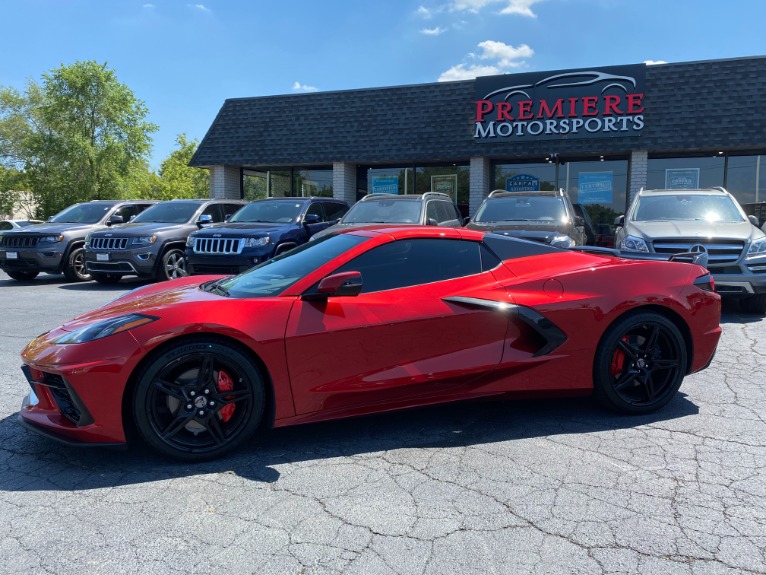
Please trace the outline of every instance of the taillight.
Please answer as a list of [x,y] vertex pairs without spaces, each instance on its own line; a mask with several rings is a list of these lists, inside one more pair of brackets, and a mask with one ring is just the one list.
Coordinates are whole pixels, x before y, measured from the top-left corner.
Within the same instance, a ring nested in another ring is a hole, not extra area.
[[715,291],[714,277],[708,273],[703,275],[696,278],[693,283],[697,287],[702,290],[711,292]]

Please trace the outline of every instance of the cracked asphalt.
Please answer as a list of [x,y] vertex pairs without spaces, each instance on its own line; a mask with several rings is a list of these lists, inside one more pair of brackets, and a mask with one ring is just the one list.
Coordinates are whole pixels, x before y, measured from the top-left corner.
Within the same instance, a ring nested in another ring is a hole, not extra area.
[[605,412],[588,399],[470,402],[272,431],[226,459],[195,465],[169,463],[141,446],[127,451],[67,448],[23,430],[14,421],[27,386],[20,371],[19,352],[31,338],[138,285],[125,280],[116,286],[63,283],[61,277],[44,275],[23,285],[0,274],[0,573],[28,574],[338,574],[661,574],[706,575],[766,574],[766,319],[740,312],[736,306],[724,306],[722,341],[711,368],[686,379],[678,396],[661,413],[630,418]]

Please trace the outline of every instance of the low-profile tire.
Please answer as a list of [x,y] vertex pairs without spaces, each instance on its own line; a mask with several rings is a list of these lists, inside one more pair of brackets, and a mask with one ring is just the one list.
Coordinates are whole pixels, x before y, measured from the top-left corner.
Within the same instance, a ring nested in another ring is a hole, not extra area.
[[290,243],[292,244],[280,244],[275,250],[274,256],[280,255],[289,251],[295,248],[296,246],[297,245]]
[[122,274],[106,273],[99,273],[93,272],[90,277],[97,282],[104,285],[111,285],[119,282],[122,278]]
[[759,294],[750,296],[741,300],[741,306],[744,312],[762,315],[766,315],[766,294]]
[[154,358],[140,374],[134,393],[132,406],[136,427],[146,443],[164,455],[187,461],[199,461],[218,457],[250,439],[258,427],[264,411],[264,383],[259,369],[242,351],[224,341],[213,337],[180,344]]
[[188,276],[187,266],[184,251],[176,248],[169,248],[162,256],[160,260],[158,269],[155,278],[158,281],[164,281]]
[[19,281],[28,281],[32,280],[38,276],[40,272],[34,271],[6,271],[6,274],[13,279]]
[[640,414],[652,412],[666,405],[675,395],[680,387],[687,370],[687,352],[684,339],[678,327],[666,317],[656,312],[639,312],[622,317],[609,327],[603,336],[596,351],[593,371],[595,396],[606,407],[623,413]]
[[82,282],[91,280],[91,276],[86,269],[84,258],[84,248],[80,247],[72,250],[68,257],[65,265],[63,269],[63,273],[66,279],[71,282]]

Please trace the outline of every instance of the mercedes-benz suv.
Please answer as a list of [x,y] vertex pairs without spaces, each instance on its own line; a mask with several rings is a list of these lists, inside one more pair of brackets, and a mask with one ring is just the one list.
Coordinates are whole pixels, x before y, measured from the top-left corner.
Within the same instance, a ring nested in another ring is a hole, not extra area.
[[126,275],[134,275],[144,278],[152,278],[158,281],[166,280],[187,275],[184,251],[188,236],[194,231],[208,224],[223,222],[247,203],[243,200],[177,199],[159,203],[144,211],[131,222],[110,230],[93,232],[86,236],[84,262],[94,281],[105,284],[114,283]]
[[67,281],[86,281],[91,279],[84,265],[84,251],[83,247],[86,235],[95,230],[107,229],[114,225],[126,222],[157,202],[150,200],[95,200],[71,205],[42,223],[15,230],[5,231],[0,235],[0,268],[12,278],[21,281],[33,280],[40,272],[56,274],[63,273]]
[[725,296],[734,296],[741,299],[745,311],[766,314],[766,234],[757,227],[758,220],[753,216],[747,216],[732,195],[722,188],[688,190],[670,189],[642,190],[638,192],[627,214],[618,218],[614,245],[621,251],[665,256],[686,252],[708,253],[708,267],[714,278],[716,291]]
[[312,235],[336,223],[350,209],[346,202],[330,198],[316,197],[293,197],[256,200],[241,209],[227,222],[210,226],[194,232],[189,236],[186,246],[187,271],[191,274],[236,274],[307,242]]

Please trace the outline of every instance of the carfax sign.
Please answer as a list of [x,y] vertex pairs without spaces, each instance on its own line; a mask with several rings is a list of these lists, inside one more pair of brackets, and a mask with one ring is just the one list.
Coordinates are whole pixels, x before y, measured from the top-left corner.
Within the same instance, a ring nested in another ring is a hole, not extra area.
[[475,142],[524,141],[581,138],[640,136],[644,126],[644,102],[645,64],[581,70],[479,77],[475,81],[476,98],[473,137]]

